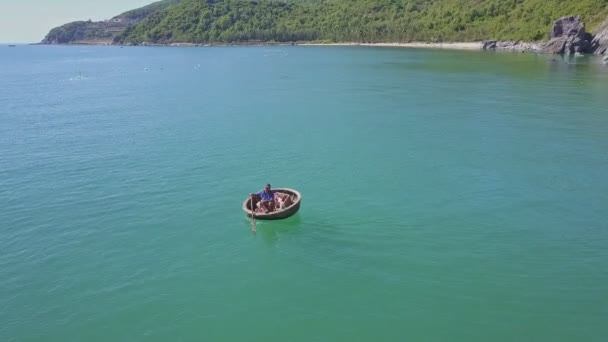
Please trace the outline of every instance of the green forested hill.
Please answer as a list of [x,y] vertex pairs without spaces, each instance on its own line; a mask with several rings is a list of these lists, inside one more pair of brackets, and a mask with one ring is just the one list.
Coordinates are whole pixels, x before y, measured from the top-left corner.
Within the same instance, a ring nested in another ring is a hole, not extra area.
[[552,23],[557,18],[568,15],[580,15],[590,31],[608,17],[608,0],[164,0],[120,15],[107,22],[75,22],[53,29],[44,41],[52,43],[68,43],[81,40],[110,39],[119,44],[162,43],[225,43],[255,41],[309,41],[313,40],[367,42],[448,41],[470,41],[488,39],[536,41],[546,39]]
[[308,0],[277,1],[265,0],[185,0],[180,4],[156,13],[117,36],[117,43],[135,43],[148,42],[159,43],[182,42],[202,43],[213,42],[235,42],[255,40],[268,41],[319,40],[369,42],[430,41],[467,41],[488,39],[536,41],[546,39],[552,23],[559,17],[567,15],[580,15],[591,29],[608,16],[608,0]]
[[150,4],[146,6],[125,12],[114,18],[127,18],[131,20],[138,21],[144,19],[150,15],[155,12],[160,11],[172,6],[179,4],[182,0],[160,0],[162,1],[157,1]]

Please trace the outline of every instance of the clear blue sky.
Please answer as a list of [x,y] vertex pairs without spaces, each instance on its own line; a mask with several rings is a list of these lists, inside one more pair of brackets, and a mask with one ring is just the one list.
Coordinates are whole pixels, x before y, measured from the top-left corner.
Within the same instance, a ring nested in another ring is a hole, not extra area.
[[68,22],[78,20],[102,20],[110,18],[125,11],[132,9],[154,2],[154,0],[0,0],[0,42],[25,43],[40,42],[50,29]]

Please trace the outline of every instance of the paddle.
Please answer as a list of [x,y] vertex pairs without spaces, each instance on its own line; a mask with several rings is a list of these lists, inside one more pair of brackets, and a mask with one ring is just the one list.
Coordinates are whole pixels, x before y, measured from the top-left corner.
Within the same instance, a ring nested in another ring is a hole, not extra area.
[[256,232],[256,228],[255,219],[254,212],[255,214],[254,205],[253,196],[252,194],[250,198],[251,206],[250,204],[251,214],[251,223],[252,227],[251,228],[254,233]]

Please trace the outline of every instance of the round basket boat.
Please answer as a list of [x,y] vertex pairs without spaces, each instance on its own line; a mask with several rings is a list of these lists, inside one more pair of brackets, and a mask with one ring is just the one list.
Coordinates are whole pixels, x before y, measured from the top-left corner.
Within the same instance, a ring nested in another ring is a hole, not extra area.
[[[291,202],[287,207],[283,208],[276,208],[275,211],[268,213],[260,213],[258,212],[254,213],[254,218],[262,220],[274,220],[283,219],[291,216],[298,212],[301,202],[301,194],[297,191],[292,189],[284,188],[276,188],[271,191],[281,194],[288,195]],[[252,214],[251,205],[251,199],[249,196],[243,203],[243,210],[249,218]],[[254,207],[257,207],[257,204],[260,200],[259,196],[254,196]]]

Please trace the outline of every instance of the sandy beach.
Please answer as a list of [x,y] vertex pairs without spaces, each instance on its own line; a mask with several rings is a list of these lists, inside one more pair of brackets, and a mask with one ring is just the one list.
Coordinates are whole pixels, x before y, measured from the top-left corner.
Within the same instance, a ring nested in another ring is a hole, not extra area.
[[322,46],[358,46],[381,47],[392,47],[415,48],[423,48],[446,49],[469,50],[482,50],[482,42],[464,42],[442,43],[428,43],[422,42],[400,43],[351,43],[303,43],[297,45]]

